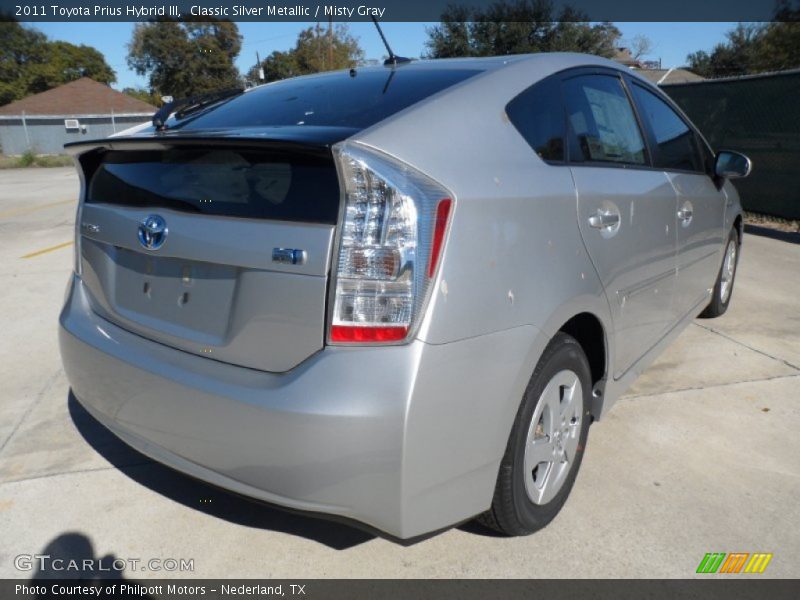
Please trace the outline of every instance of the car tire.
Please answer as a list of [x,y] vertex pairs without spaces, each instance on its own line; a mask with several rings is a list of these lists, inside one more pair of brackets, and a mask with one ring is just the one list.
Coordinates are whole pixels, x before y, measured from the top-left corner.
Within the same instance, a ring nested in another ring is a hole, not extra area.
[[499,470],[494,496],[490,509],[477,518],[480,523],[509,536],[528,535],[546,526],[558,513],[568,497],[580,466],[590,424],[591,378],[589,363],[581,346],[573,337],[559,332],[549,343],[538,363],[527,387],[517,414]]
[[734,227],[730,232],[726,244],[723,259],[713,291],[712,300],[699,316],[701,318],[713,318],[721,316],[726,312],[731,299],[738,263],[740,245],[738,230]]

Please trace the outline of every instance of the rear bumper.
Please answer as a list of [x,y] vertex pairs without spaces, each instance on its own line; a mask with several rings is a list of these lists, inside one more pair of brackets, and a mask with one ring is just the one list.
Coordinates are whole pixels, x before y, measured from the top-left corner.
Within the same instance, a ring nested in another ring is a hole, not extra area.
[[90,413],[132,447],[160,462],[221,487],[286,507],[349,517],[401,538],[413,537],[466,519],[489,507],[499,464],[527,375],[520,374],[529,353],[542,343],[533,327],[525,327],[435,347],[418,341],[405,346],[373,348],[326,348],[287,373],[273,374],[237,367],[179,351],[129,333],[91,312],[81,279],[75,278],[60,318],[60,342],[63,364],[75,396]]

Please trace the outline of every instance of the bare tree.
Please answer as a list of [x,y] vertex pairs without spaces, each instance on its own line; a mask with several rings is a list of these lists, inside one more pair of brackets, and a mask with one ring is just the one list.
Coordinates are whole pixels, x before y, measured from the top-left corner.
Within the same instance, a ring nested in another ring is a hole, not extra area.
[[643,57],[648,55],[653,49],[652,41],[646,35],[638,34],[630,41],[630,51],[634,60],[638,60]]

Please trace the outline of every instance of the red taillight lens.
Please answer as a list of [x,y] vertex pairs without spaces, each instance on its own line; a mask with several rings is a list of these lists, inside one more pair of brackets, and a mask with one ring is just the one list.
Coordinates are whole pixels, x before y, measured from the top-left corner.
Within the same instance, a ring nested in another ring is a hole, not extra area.
[[398,341],[405,338],[409,328],[405,326],[392,327],[358,326],[352,326],[334,325],[331,329],[331,333],[330,337],[332,342],[379,342]]
[[437,207],[431,251],[428,268],[428,277],[432,278],[436,271],[442,248],[452,203],[451,199],[447,198],[440,201]]

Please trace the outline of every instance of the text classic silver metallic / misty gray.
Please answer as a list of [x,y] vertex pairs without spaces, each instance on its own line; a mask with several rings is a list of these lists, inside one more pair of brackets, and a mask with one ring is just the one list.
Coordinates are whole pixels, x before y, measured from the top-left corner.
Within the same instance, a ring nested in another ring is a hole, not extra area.
[[309,76],[175,104],[150,125],[106,139],[70,145],[83,179],[76,228],[76,261],[60,323],[61,354],[74,393],[85,409],[127,443],[151,458],[218,486],[282,506],[350,518],[402,539],[417,536],[475,517],[507,534],[527,534],[546,525],[564,504],[579,468],[591,421],[601,418],[629,384],[694,317],[724,314],[730,300],[742,234],[741,205],[729,178],[748,175],[750,160],[732,151],[716,154],[667,96],[632,72],[604,59],[574,53],[495,58],[424,61]]

